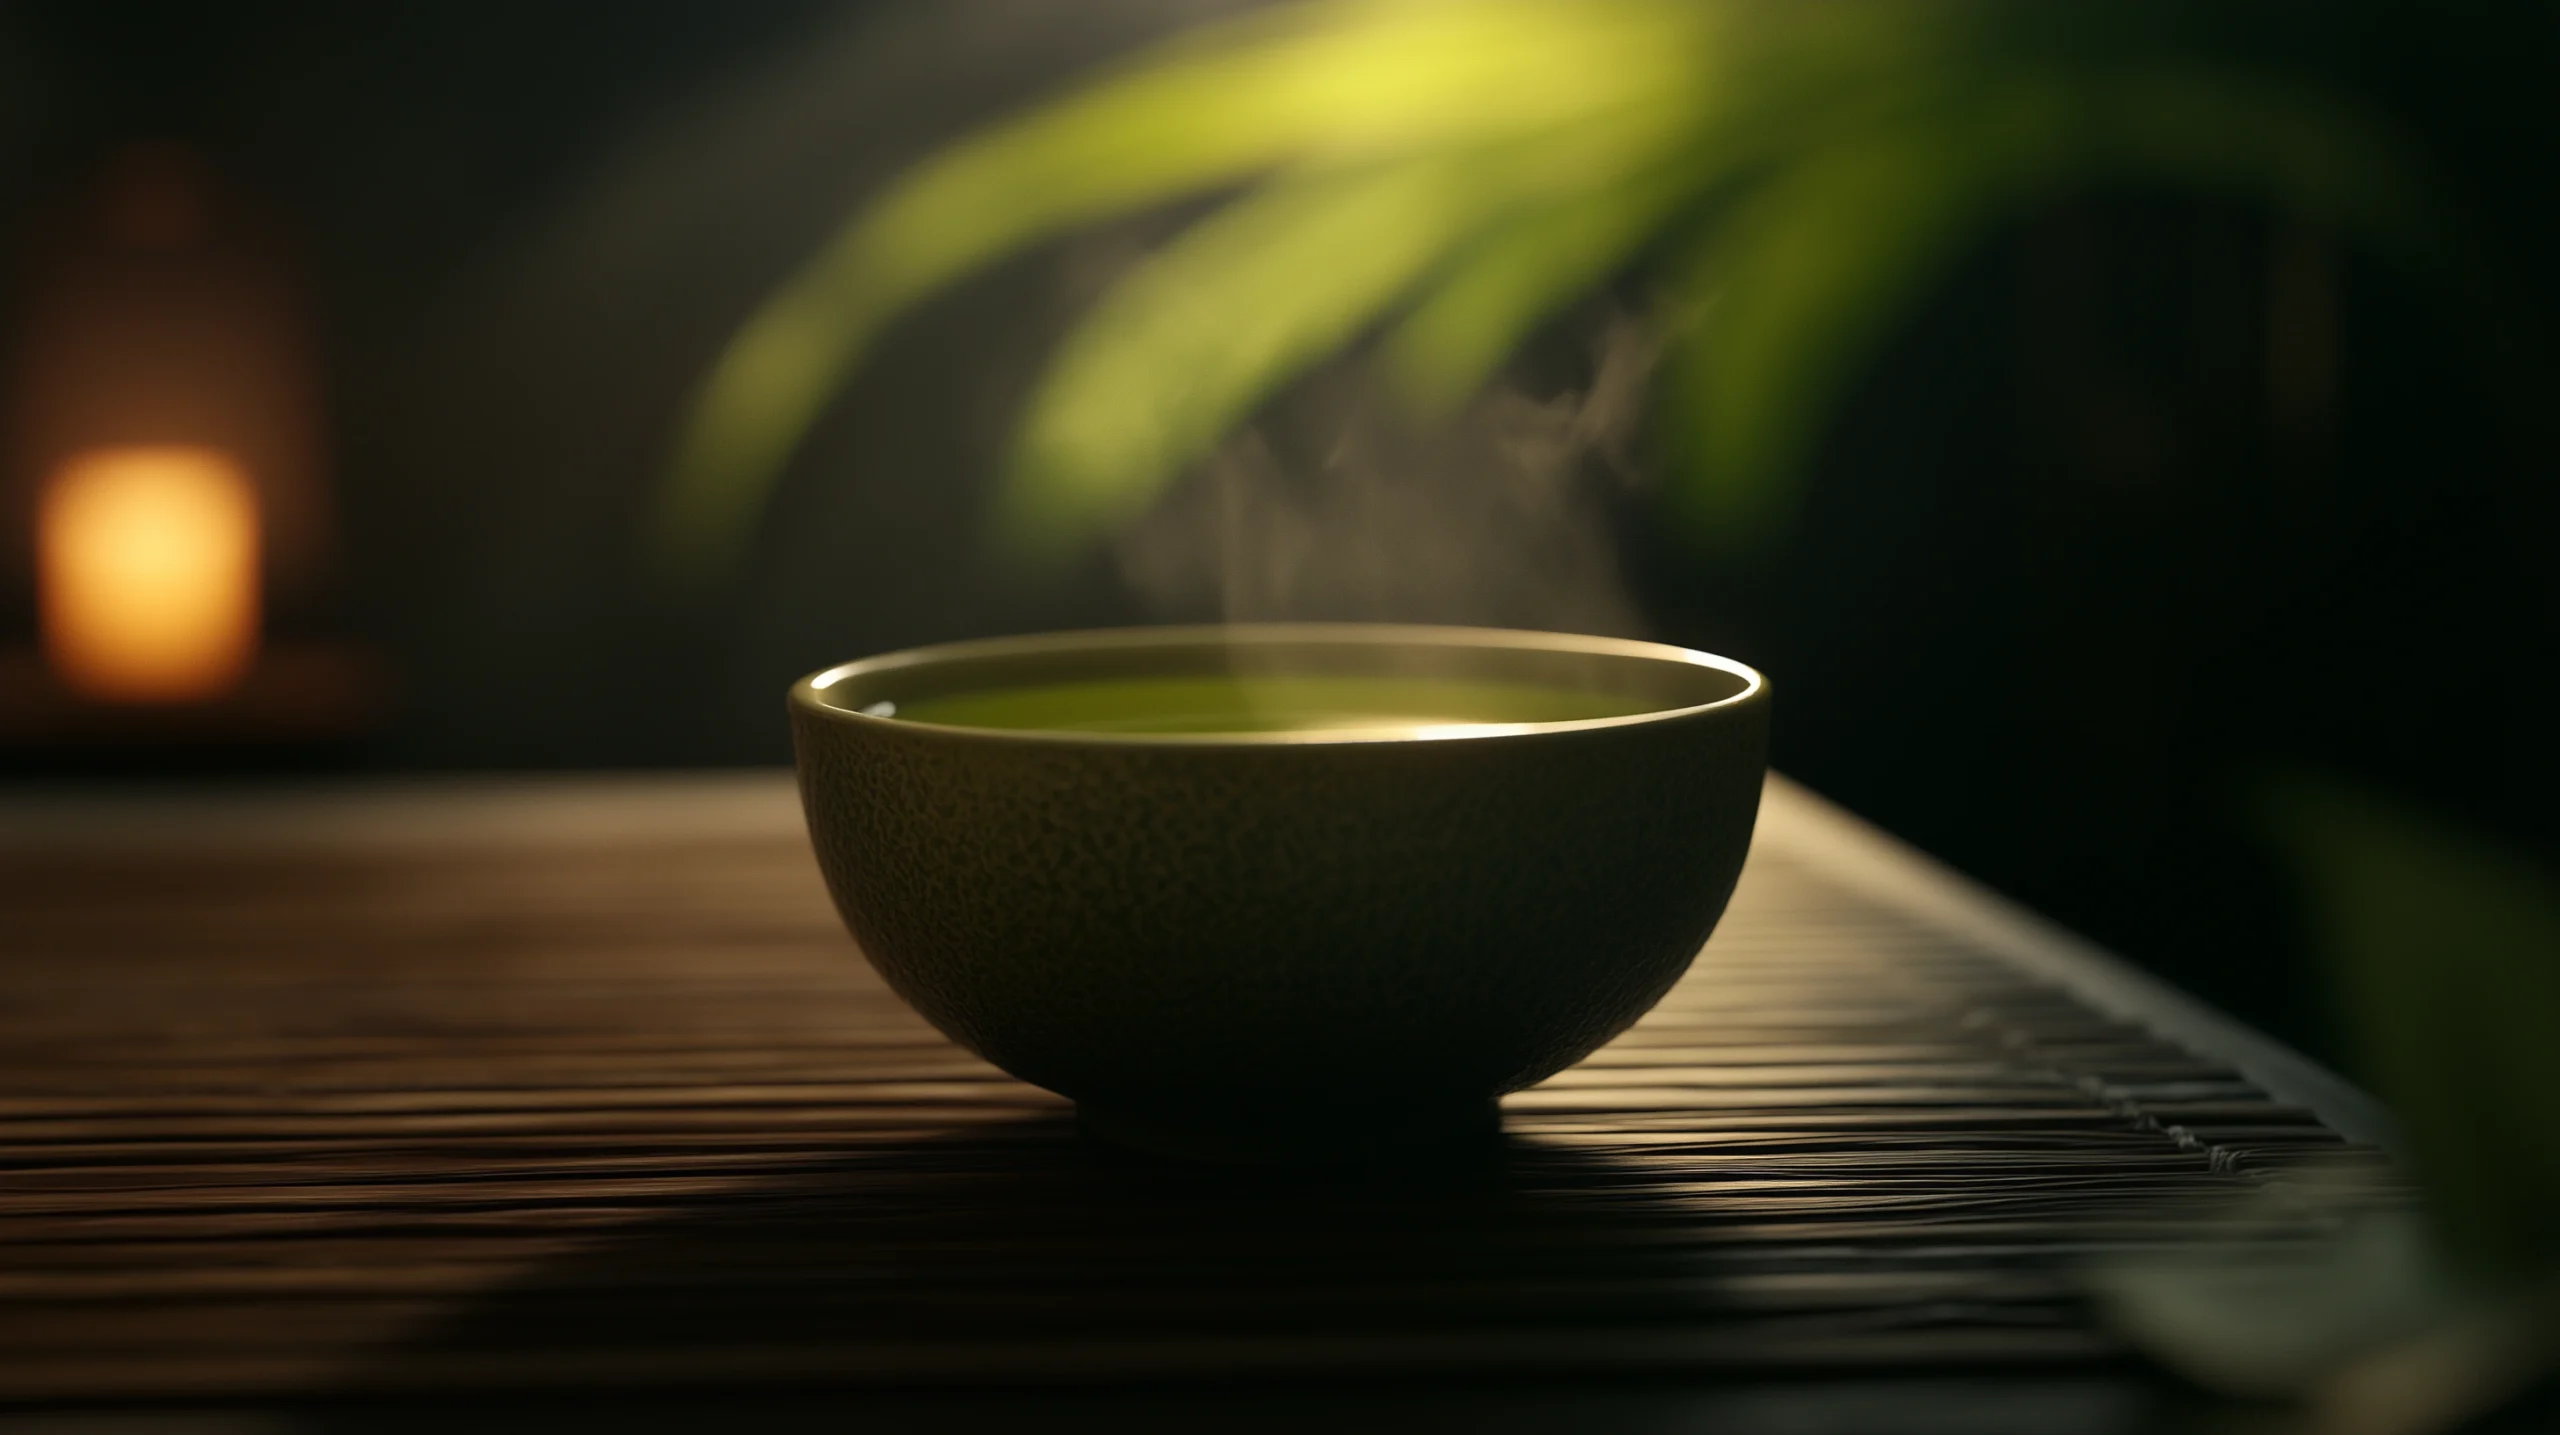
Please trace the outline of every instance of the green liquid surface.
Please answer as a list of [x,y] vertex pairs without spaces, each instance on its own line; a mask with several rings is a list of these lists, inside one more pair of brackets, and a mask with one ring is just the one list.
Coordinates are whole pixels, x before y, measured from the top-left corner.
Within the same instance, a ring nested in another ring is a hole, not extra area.
[[1399,730],[1430,736],[1429,730],[1568,721],[1630,715],[1648,708],[1626,697],[1533,685],[1417,679],[1311,676],[1122,679],[988,690],[938,696],[897,704],[884,715],[925,723],[1000,729],[1111,733],[1222,734]]

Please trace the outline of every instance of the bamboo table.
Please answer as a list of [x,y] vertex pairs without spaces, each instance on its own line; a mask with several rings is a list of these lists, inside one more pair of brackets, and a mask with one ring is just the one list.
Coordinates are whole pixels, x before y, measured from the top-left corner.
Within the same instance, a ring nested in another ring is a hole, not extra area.
[[1242,1173],[1158,1165],[1087,1145],[1064,1104],[954,1049],[885,991],[842,932],[818,881],[784,774],[116,798],[24,793],[0,800],[0,1430],[486,1427],[637,1429],[867,1412],[880,1429],[1035,1413],[1046,1428],[1300,1428],[1316,1420],[1509,1428],[1873,1429],[1921,1406],[1955,1413],[1928,1429],[2125,1429],[2160,1387],[2092,1314],[2078,1271],[2174,1240],[2192,1214],[2306,1167],[2379,1165],[2379,1113],[2330,1075],[1984,894],[1780,779],[1733,909],[1685,982],[1641,1025],[1584,1064],[1507,1101],[1507,1139],[1475,1166],[1395,1175]]

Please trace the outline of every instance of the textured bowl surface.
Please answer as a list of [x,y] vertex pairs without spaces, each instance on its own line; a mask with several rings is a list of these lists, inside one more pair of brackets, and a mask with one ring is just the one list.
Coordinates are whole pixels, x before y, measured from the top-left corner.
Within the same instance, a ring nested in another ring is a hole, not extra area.
[[[1768,705],[1759,675],[1736,663],[1661,645],[1538,633],[1360,625],[1271,625],[1046,635],[916,649],[826,670],[795,685],[790,704],[804,804],[821,869],[849,928],[888,983],[940,1029],[1010,1073],[1078,1100],[1096,1128],[1139,1144],[1245,1157],[1388,1133],[1481,1125],[1492,1099],[1576,1062],[1645,1013],[1682,973],[1720,915],[1747,852],[1765,765]],[[1030,684],[1242,674],[1523,683],[1607,695],[1623,715],[1569,721],[1347,731],[1143,734],[951,726],[890,716],[900,706]]]

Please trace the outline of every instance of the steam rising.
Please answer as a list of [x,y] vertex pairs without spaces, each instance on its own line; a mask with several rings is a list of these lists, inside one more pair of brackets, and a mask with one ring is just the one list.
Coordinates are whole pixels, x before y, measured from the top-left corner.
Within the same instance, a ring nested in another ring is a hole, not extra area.
[[1229,442],[1115,545],[1123,576],[1158,617],[1171,621],[1357,620],[1449,623],[1634,635],[1642,622],[1625,586],[1610,523],[1611,500],[1634,480],[1627,452],[1655,345],[1637,322],[1619,318],[1600,335],[1588,386],[1541,400],[1514,386],[1497,386],[1458,414],[1439,421],[1419,417],[1369,365],[1322,373]]

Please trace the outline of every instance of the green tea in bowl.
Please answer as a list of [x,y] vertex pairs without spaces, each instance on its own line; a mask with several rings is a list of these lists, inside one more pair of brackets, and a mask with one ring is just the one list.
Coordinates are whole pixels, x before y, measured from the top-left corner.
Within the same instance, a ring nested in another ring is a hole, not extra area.
[[1164,676],[1046,684],[1042,686],[957,693],[878,708],[880,715],[953,726],[1069,732],[1232,734],[1292,732],[1430,736],[1453,736],[1485,728],[1625,716],[1639,709],[1623,698],[1568,688],[1497,682],[1383,677]]
[[912,649],[812,674],[790,696],[802,791],[819,862],[848,926],[886,980],[940,1029],[1008,1072],[1071,1097],[1096,1135],[1162,1153],[1216,1160],[1299,1161],[1370,1158],[1435,1147],[1494,1128],[1496,1098],[1572,1064],[1633,1022],[1678,978],[1720,914],[1749,844],[1768,742],[1765,684],[1744,665],[1664,645],[1553,634],[1373,625],[1261,625],[1046,635]]

